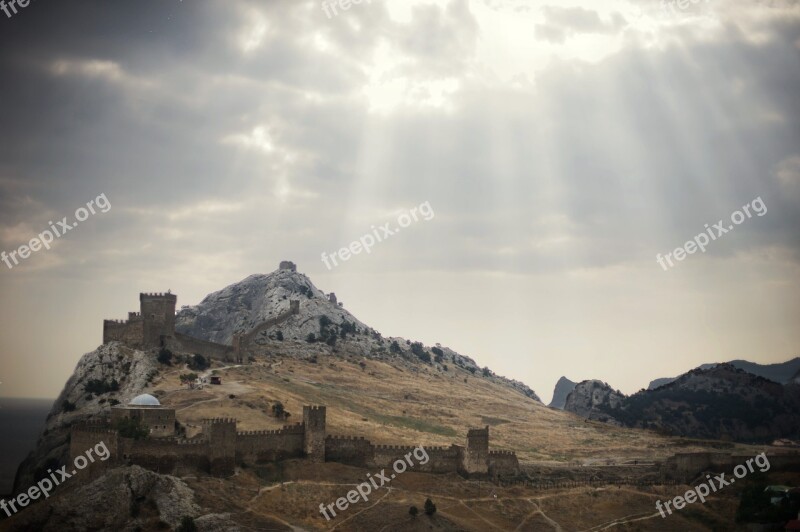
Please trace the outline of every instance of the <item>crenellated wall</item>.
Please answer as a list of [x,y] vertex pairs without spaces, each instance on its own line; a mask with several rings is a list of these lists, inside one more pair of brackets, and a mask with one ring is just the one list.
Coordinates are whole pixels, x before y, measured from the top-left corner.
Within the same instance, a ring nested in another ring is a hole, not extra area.
[[181,333],[176,333],[171,337],[166,339],[166,343],[167,347],[173,350],[197,354],[213,359],[229,362],[234,360],[234,347],[195,338]]
[[141,349],[143,346],[143,322],[140,318],[133,320],[104,320],[103,325],[103,344],[113,341],[117,341],[135,349]]
[[513,451],[489,451],[488,468],[489,475],[494,478],[512,476],[519,474],[519,464],[518,459]]
[[[396,462],[404,462],[403,469],[431,473],[459,473],[465,475],[504,477],[519,474],[519,465],[516,455],[509,451],[488,451],[488,429],[469,429],[466,448],[455,444],[445,447],[374,445],[363,437],[327,436],[326,431],[326,406],[304,406],[304,422],[269,431],[237,431],[236,419],[221,418],[204,420],[202,435],[190,440],[173,438],[148,438],[140,440],[121,438],[116,431],[96,426],[75,426],[72,431],[70,453],[73,458],[103,440],[113,455],[108,464],[129,463],[167,474],[187,474],[200,470],[222,478],[233,475],[237,464],[256,464],[303,457],[316,461],[338,462],[359,467],[393,469]],[[175,419],[175,410],[162,407],[129,407],[112,408],[112,421],[125,417],[138,417],[152,428],[172,427]],[[680,457],[675,460],[676,468],[685,468],[698,463],[708,463],[709,457]]]
[[236,463],[248,463],[252,464],[268,462],[303,456],[304,438],[305,430],[303,424],[299,423],[279,430],[247,432],[238,432],[236,436]]
[[374,463],[374,446],[367,440],[362,437],[328,436],[325,440],[325,455],[326,461],[342,463],[355,466],[364,467]]
[[215,474],[211,467],[210,455],[211,451],[208,440],[202,439],[195,440],[155,439],[135,440],[121,437],[120,453],[122,462],[137,465],[164,474],[175,474],[180,475],[198,471]]

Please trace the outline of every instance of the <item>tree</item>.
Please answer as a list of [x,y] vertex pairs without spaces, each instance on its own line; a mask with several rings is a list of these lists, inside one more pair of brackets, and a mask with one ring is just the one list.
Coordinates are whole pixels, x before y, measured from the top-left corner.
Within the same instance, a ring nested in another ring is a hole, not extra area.
[[166,365],[171,366],[172,364],[173,353],[168,349],[162,347],[159,352],[157,359],[159,363]]
[[280,330],[276,332],[276,339],[279,341],[283,341],[284,339],[284,337],[282,331],[280,331]]
[[284,407],[284,405],[279,401],[272,406],[272,410],[274,417],[281,419],[285,418],[286,417],[286,413]]
[[419,511],[416,506],[411,506],[409,510],[409,514],[413,517],[415,517],[418,515]]
[[439,357],[442,357],[444,354],[443,350],[438,347],[435,347],[431,348],[431,350],[434,354],[435,355]]
[[491,375],[491,371],[488,367],[484,367],[482,371],[484,377],[488,377]]
[[197,371],[202,371],[210,367],[210,360],[203,356],[199,354],[195,354],[190,361],[188,365],[190,369]]
[[436,513],[436,505],[432,502],[430,498],[427,498],[424,505],[424,510],[426,515],[431,516]]
[[195,373],[190,373],[186,374],[181,374],[179,377],[181,384],[189,384],[195,382],[198,377],[199,376]]
[[306,336],[306,340],[308,343],[312,343],[316,342],[316,337],[314,333],[309,333],[307,337]]
[[397,341],[392,341],[390,345],[390,352],[396,354],[400,353],[401,349]]

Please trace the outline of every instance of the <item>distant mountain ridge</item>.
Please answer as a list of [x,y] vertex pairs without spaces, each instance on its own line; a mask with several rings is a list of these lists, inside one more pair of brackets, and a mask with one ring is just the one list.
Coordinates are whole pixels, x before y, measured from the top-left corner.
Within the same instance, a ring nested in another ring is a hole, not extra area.
[[599,381],[585,381],[579,384],[567,399],[565,409],[586,418],[617,423],[630,427],[654,429],[681,436],[764,443],[780,438],[797,438],[800,434],[800,384],[793,382],[783,385],[726,363],[695,369],[656,389],[642,391],[627,397],[616,392],[606,384]]
[[[777,363],[764,365],[743,360],[734,360],[726,363],[743,370],[751,374],[762,377],[781,384],[785,384],[791,382],[800,372],[800,356],[782,363]],[[659,378],[651,381],[647,389],[652,390],[670,383],[680,377],[672,378]],[[715,363],[701,364],[695,369],[709,369],[719,365]]]
[[557,382],[554,389],[552,400],[548,406],[559,409],[564,409],[565,404],[567,397],[575,388],[577,383],[570,380],[563,375]]

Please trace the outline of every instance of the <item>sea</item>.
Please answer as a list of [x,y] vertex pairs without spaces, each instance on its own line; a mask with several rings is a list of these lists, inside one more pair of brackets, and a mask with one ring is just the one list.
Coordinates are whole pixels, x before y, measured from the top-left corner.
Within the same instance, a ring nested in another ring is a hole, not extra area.
[[43,429],[47,415],[54,403],[54,399],[34,399],[0,398],[0,494],[7,495],[12,491],[17,468],[22,460],[34,449],[38,437]]

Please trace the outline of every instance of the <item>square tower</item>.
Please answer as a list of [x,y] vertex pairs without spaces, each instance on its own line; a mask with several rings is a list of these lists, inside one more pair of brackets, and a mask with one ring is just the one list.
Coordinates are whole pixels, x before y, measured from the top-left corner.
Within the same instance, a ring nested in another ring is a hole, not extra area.
[[326,406],[303,406],[304,436],[304,452],[310,460],[317,462],[325,462],[326,420]]
[[488,469],[489,453],[488,449],[489,445],[489,427],[487,426],[483,429],[469,429],[467,436],[467,444],[464,457],[464,470],[469,474],[488,474]]
[[210,452],[209,456],[210,468],[210,475],[220,477],[227,477],[235,474],[235,464],[237,433],[237,423],[235,419],[221,418],[203,420],[203,431],[208,440]]
[[171,293],[159,294],[140,293],[140,312],[143,323],[143,348],[148,349],[162,346],[162,337],[174,337],[175,325],[175,312],[177,296]]

